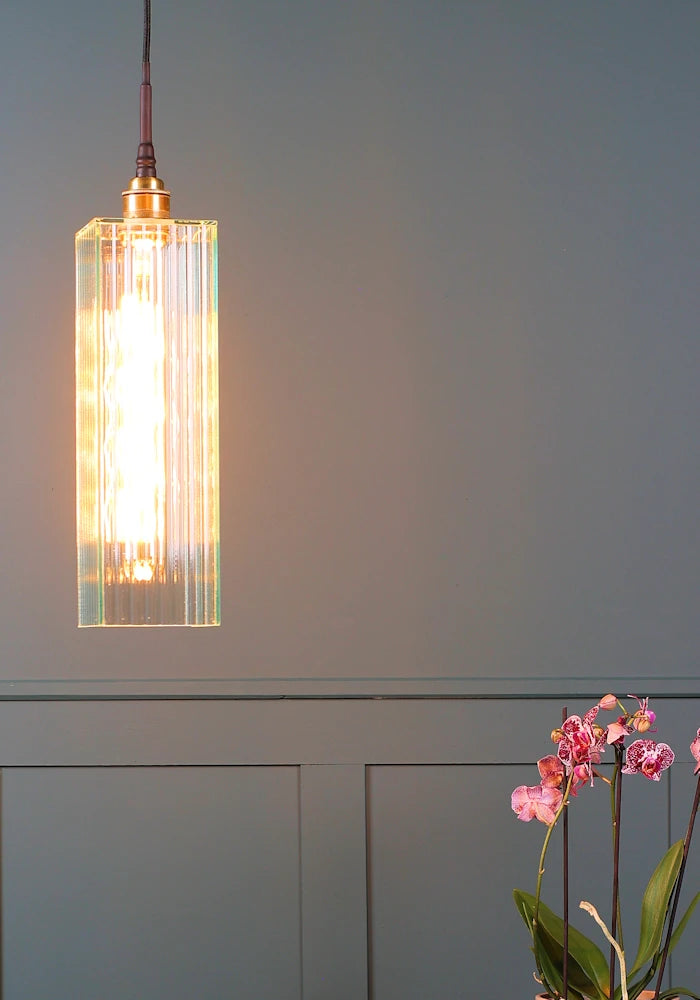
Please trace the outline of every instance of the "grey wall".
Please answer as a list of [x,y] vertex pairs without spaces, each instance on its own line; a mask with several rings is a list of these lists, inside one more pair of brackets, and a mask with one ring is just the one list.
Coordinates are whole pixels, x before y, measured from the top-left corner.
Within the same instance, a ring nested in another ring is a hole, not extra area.
[[[698,463],[698,154],[700,5],[692,2],[528,0],[264,0],[154,1],[152,48],[156,155],[178,216],[220,219],[223,624],[219,630],[76,630],[72,233],[93,216],[117,214],[136,152],[141,0],[4,0],[0,13],[0,518],[0,765],[3,769],[3,893],[6,994],[11,1000],[183,996],[327,1000],[456,1000],[481,987],[479,961],[491,957],[501,991],[530,988],[526,941],[507,967],[498,942],[520,931],[508,894],[532,860],[534,833],[508,815],[508,793],[538,756],[562,697],[599,696],[607,689],[671,696],[679,748],[697,727]],[[638,843],[640,871],[685,820],[680,771]]]
[[281,0],[154,4],[152,44],[156,154],[179,215],[221,220],[221,333],[223,626],[219,632],[79,633],[75,630],[72,234],[92,216],[116,214],[136,156],[141,4],[4,0],[0,35],[1,373],[3,566],[0,632],[2,678],[85,681],[213,678],[258,685],[273,677],[290,686],[310,677],[322,691],[410,678],[508,686],[504,679],[656,675],[692,682],[698,633],[697,426],[698,97],[696,46],[700,9],[695,3],[442,2],[285,2]]

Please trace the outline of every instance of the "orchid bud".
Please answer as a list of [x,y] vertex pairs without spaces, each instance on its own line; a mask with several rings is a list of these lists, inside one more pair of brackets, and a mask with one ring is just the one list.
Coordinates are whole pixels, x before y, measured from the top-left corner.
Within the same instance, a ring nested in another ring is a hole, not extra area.
[[644,733],[651,729],[652,721],[646,713],[633,716],[632,723],[633,727],[637,732]]
[[617,705],[617,697],[613,694],[606,694],[598,703],[600,708],[604,710],[614,710]]
[[599,740],[603,738],[605,734],[605,731],[600,725],[596,724],[592,726],[593,733],[596,739]]
[[550,735],[550,738],[553,743],[559,743],[563,738],[564,734],[561,728],[553,729]]

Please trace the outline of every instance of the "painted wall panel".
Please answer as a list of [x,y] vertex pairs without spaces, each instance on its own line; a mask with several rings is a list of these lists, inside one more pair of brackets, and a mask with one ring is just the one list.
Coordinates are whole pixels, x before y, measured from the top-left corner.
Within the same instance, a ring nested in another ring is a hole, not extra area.
[[301,1000],[299,867],[298,770],[288,768],[16,769],[4,772],[3,821],[4,1000],[127,1000],[187,1000],[258,999]]
[[[518,822],[510,809],[510,792],[518,784],[537,780],[534,763],[529,774],[520,766],[372,767],[368,779],[368,837],[372,1000],[471,1000],[477,995],[534,996],[533,965],[527,932],[512,902],[511,891],[516,886],[533,892],[545,826]],[[623,921],[631,940],[636,941],[638,906],[643,885],[666,846],[668,786],[657,786],[642,779],[628,785],[625,795],[630,827],[634,827],[623,861],[621,878],[626,891]],[[611,843],[607,786],[600,780],[593,789],[583,789],[571,809],[571,848],[577,858],[570,886],[572,908],[584,897],[608,914]],[[561,912],[559,892],[561,855],[557,842],[548,859],[543,898]],[[571,921],[603,946],[604,942],[588,916],[571,911]]]
[[361,765],[303,765],[300,772],[303,1000],[356,1000],[366,996],[368,975],[367,960],[367,921],[365,803],[365,768]]
[[[0,702],[0,763],[3,767],[3,892],[6,1000],[48,999],[102,996],[181,995],[254,997],[262,988],[272,1000],[363,1000],[369,984],[372,999],[461,1000],[489,982],[508,995],[527,990],[532,974],[527,937],[510,899],[512,887],[533,888],[543,826],[518,823],[508,807],[513,786],[538,780],[534,761],[551,749],[547,736],[562,711],[558,700],[308,700]],[[687,746],[696,729],[697,699],[667,699],[656,702],[658,737],[673,744],[681,765],[657,785],[640,777],[625,780],[622,871],[625,938],[635,943],[639,895],[669,836],[682,836],[693,786]],[[606,913],[610,844],[607,788],[601,781],[581,791],[571,808],[572,901],[587,896]],[[676,970],[678,982],[697,983],[694,953],[681,949]],[[560,853],[557,839],[548,864],[546,898],[555,906]],[[688,893],[699,888],[696,856],[689,867]],[[569,711],[584,711],[588,700],[569,703]],[[503,941],[508,941],[509,962],[502,962]]]
[[[176,700],[122,701],[0,702],[0,766],[32,765],[263,764],[326,764],[482,762],[536,759],[558,713],[557,703],[449,700],[270,700],[263,701],[229,700],[180,701]],[[494,742],[491,733],[506,728],[510,739]]]
[[[548,735],[561,719],[561,700],[377,699],[272,699],[260,701],[244,700],[27,701],[21,702],[0,701],[0,766],[83,765],[246,764],[531,763],[549,751]],[[657,701],[659,737],[670,743],[688,761],[688,744],[697,727],[697,699],[669,699]],[[568,701],[569,712],[583,712],[593,703],[593,699]]]

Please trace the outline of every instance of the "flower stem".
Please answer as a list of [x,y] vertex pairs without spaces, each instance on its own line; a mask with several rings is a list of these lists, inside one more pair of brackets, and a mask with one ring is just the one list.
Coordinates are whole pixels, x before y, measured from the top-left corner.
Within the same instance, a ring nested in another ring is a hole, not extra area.
[[[563,958],[562,975],[564,1000],[568,1000],[568,970],[569,906],[569,816],[568,809],[565,809],[563,816]],[[568,714],[566,705],[562,709],[562,724],[566,721]]]
[[[548,827],[545,836],[540,856],[535,896],[535,902],[532,925],[532,938],[534,945],[537,934],[538,921],[542,882],[545,869],[544,864],[547,851],[552,834],[557,822],[568,802],[574,776],[573,766],[569,775],[561,803],[556,813],[552,822]],[[538,972],[540,976],[544,975],[538,963]]]
[[533,928],[537,924],[541,891],[542,879],[545,870],[544,865],[545,858],[551,836],[554,829],[563,810],[567,804],[570,791],[573,781],[574,774],[572,769],[571,773],[568,778],[567,784],[559,807],[552,822],[548,827],[546,832],[540,857],[538,874],[535,897],[535,906],[533,918]]
[[[619,936],[621,940],[621,922],[619,918],[619,868],[622,774],[622,761],[623,749],[621,745],[615,744],[615,767],[612,790],[614,794],[613,821],[613,881],[612,902],[611,935],[614,942],[617,940],[619,924]],[[610,998],[614,997],[615,962],[615,947],[611,943],[610,958],[610,978],[609,982]]]
[[684,843],[682,858],[676,883],[671,911],[661,958],[654,996],[654,1000],[658,1000],[662,980],[668,955],[679,898],[694,826],[695,819],[700,801],[700,774],[697,781],[696,790]]

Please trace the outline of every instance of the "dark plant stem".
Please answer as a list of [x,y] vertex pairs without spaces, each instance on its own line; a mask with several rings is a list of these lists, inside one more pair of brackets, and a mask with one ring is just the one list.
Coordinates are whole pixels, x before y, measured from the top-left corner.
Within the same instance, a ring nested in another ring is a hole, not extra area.
[[[619,865],[622,776],[623,747],[615,743],[615,770],[614,774],[615,790],[615,799],[613,817],[613,883],[612,902],[611,935],[617,941],[619,898]],[[610,955],[610,978],[609,982],[610,998],[614,997],[615,964],[616,958],[615,950],[611,944]]]
[[654,996],[654,1000],[658,1000],[663,976],[668,955],[679,898],[696,816],[700,800],[700,775],[699,775],[685,839],[681,863],[676,883],[671,911],[661,958]]
[[[563,817],[563,944],[563,963],[562,972],[564,1000],[568,1000],[568,959],[569,915],[569,851],[568,808],[564,808]],[[566,705],[562,709],[562,725],[568,717]]]

